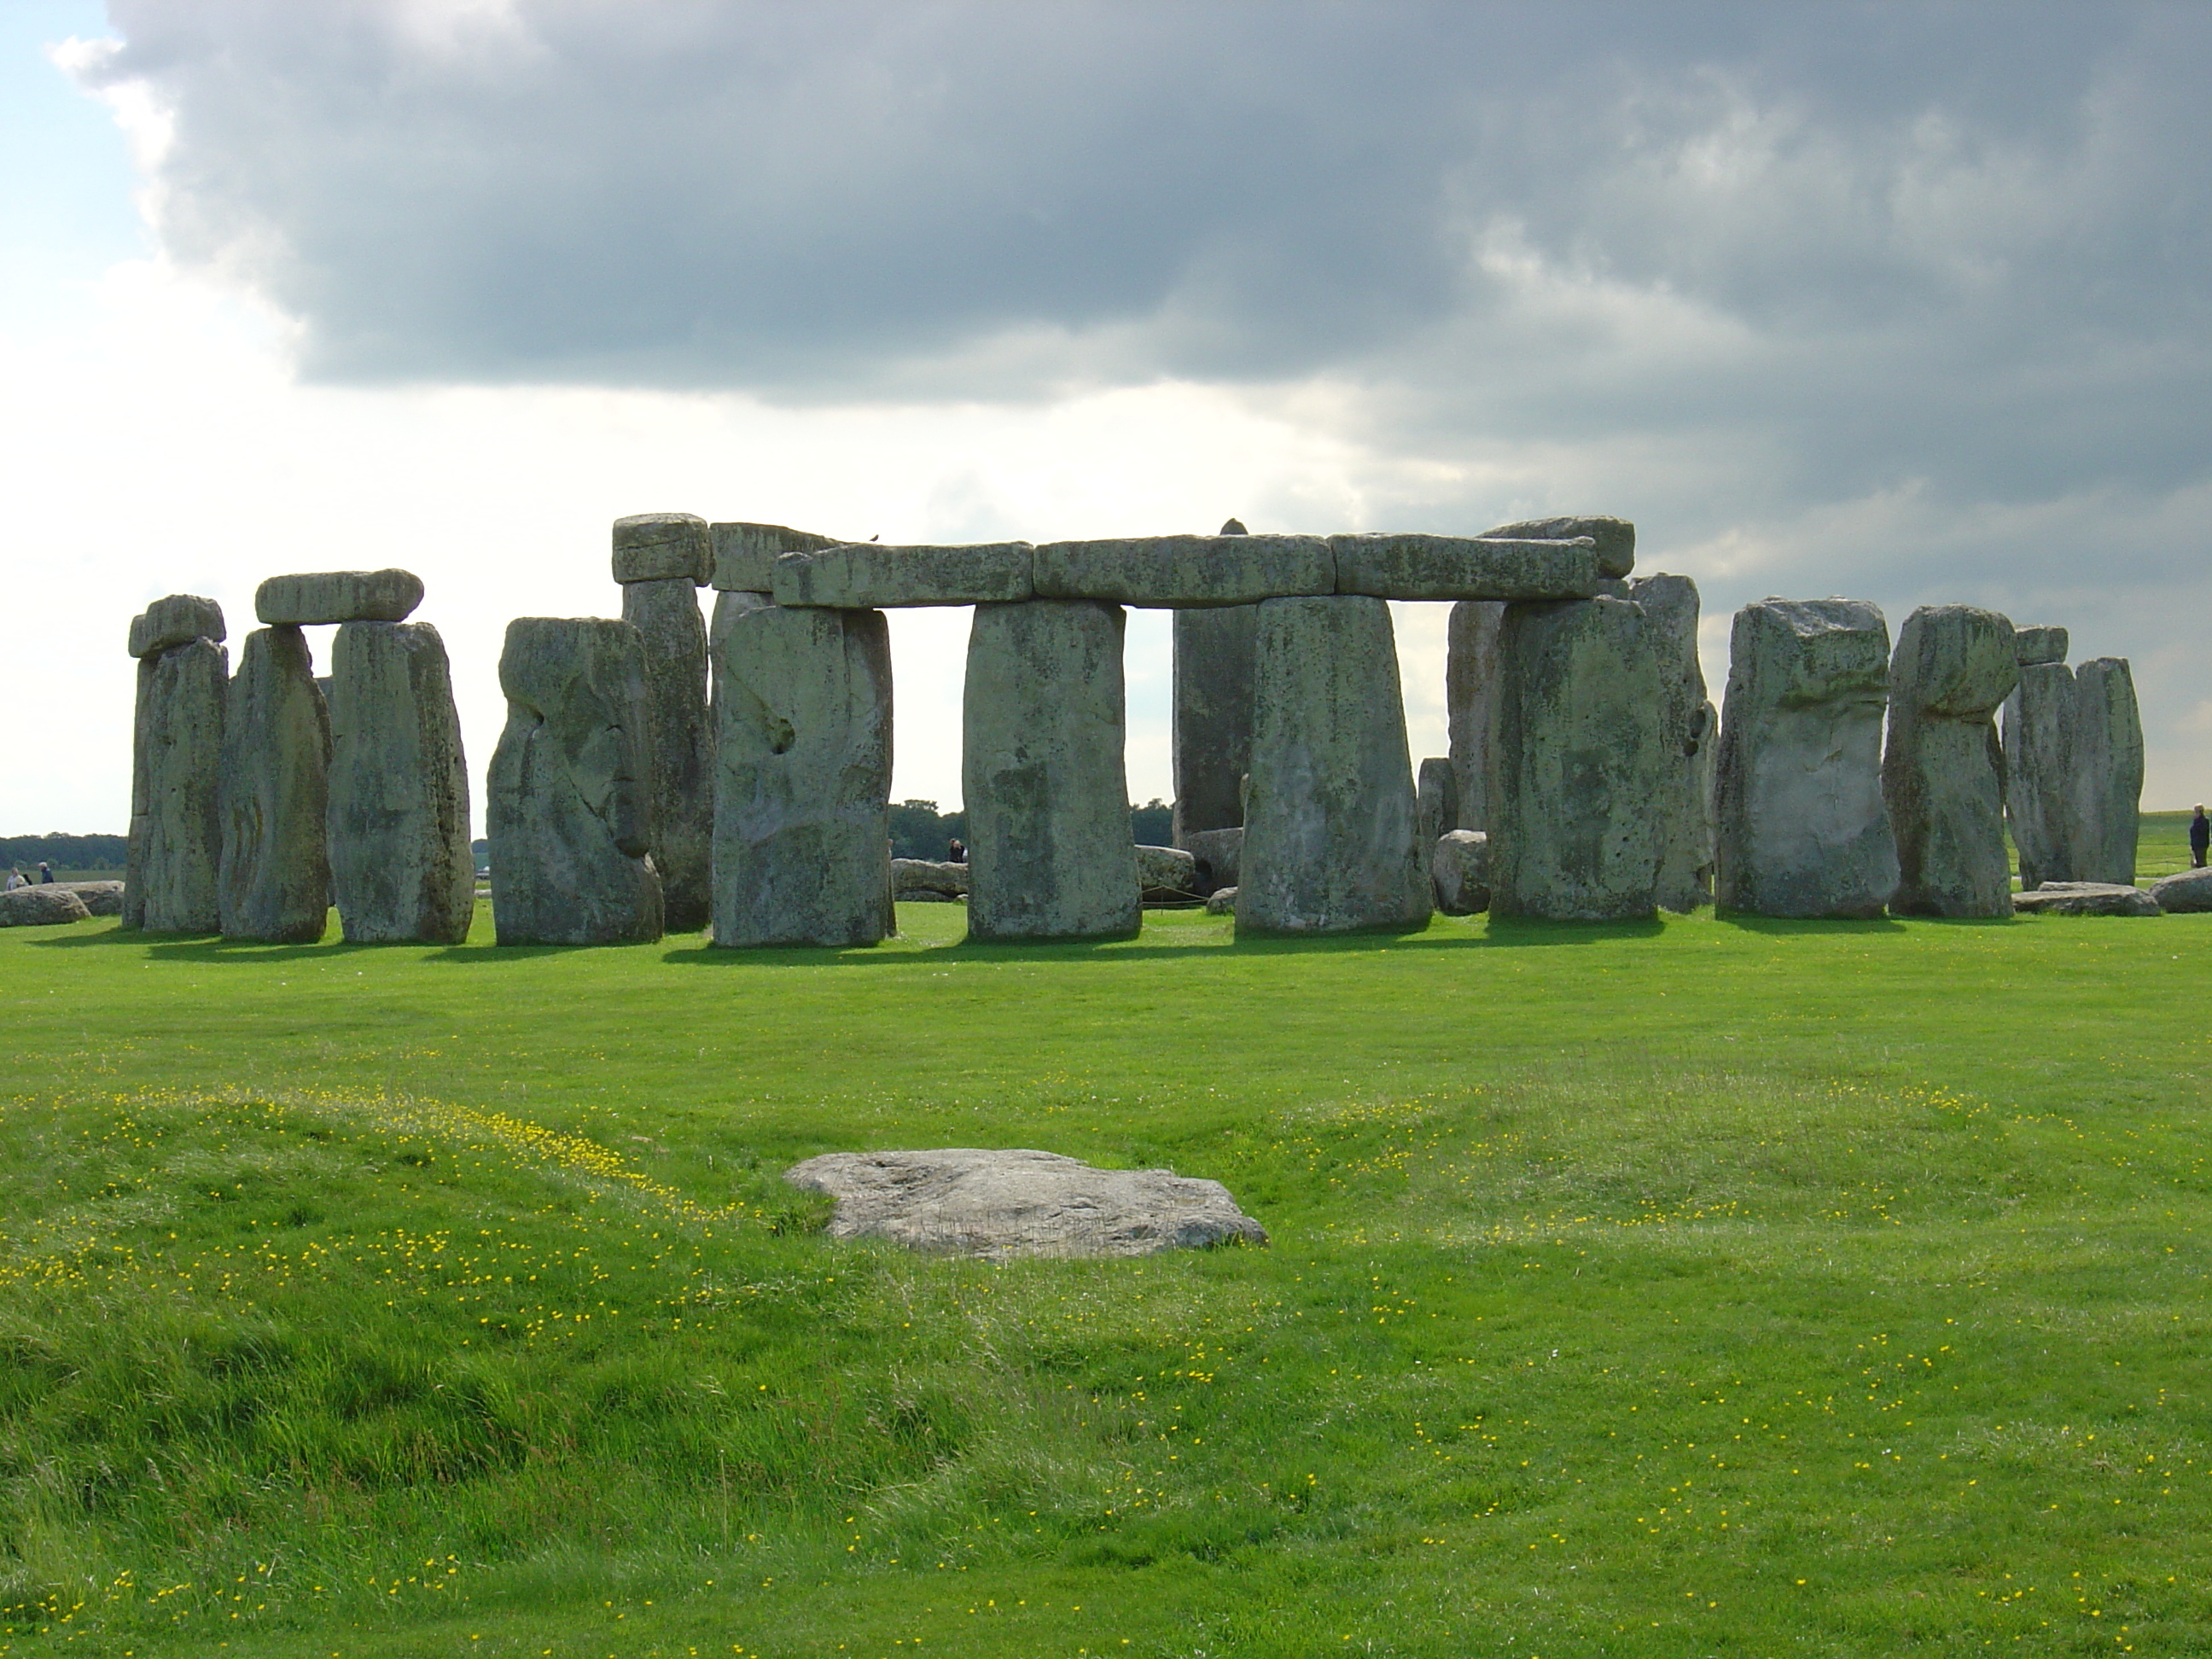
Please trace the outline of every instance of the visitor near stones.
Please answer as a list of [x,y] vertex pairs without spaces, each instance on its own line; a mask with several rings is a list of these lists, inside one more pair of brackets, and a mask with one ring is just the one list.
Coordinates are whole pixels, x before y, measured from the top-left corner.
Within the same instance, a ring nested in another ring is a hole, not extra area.
[[2207,867],[2208,850],[2212,850],[2212,819],[2208,818],[2206,807],[2201,803],[2195,806],[2189,827],[2189,840],[2192,867],[2202,869]]

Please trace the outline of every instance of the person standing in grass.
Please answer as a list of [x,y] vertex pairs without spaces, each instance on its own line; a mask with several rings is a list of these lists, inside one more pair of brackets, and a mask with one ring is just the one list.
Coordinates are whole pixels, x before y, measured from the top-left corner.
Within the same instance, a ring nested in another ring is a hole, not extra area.
[[2189,829],[2192,867],[2203,868],[2207,866],[2208,848],[2212,848],[2212,820],[2208,820],[2205,806],[2201,803],[2196,806]]
[[19,869],[10,868],[5,887],[6,890],[12,891],[30,884]]
[[40,872],[40,881],[41,884],[52,884],[53,878],[50,864],[42,860],[39,866]]

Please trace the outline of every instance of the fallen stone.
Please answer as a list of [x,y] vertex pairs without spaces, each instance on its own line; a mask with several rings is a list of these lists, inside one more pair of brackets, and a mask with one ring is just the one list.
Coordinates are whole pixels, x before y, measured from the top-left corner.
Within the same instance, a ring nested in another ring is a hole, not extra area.
[[895,896],[901,900],[926,897],[966,898],[969,890],[969,866],[964,864],[895,858],[890,862],[891,878]]
[[1665,774],[1659,720],[1663,696],[1650,626],[1639,605],[1604,596],[1592,600],[1509,606],[1500,631],[1498,684],[1489,785],[1489,880],[1492,916],[1612,921],[1649,918],[1655,913],[1662,840],[1652,804],[1662,799]]
[[1229,534],[1187,535],[1039,544],[1034,550],[1034,591],[1037,598],[1095,599],[1146,607],[1195,607],[1249,605],[1272,597],[1334,592],[1335,566],[1328,542],[1319,536]]
[[369,571],[347,571],[280,575],[263,580],[256,592],[256,615],[263,624],[289,626],[339,624],[355,622],[398,623],[405,620],[420,605],[425,589],[420,578],[404,569],[388,568]]
[[653,838],[643,641],[633,623],[609,619],[522,617],[507,625],[499,669],[509,714],[490,765],[487,816],[495,937],[500,945],[650,943],[663,936],[660,883],[649,855]]
[[1034,600],[975,608],[967,655],[963,710],[963,797],[969,828],[969,937],[981,940],[1114,939],[1134,935],[1141,921],[1124,769],[1125,714],[1122,652],[1125,613],[1116,605],[1083,600]]
[[1594,541],[1588,538],[1570,541],[1481,538],[1412,533],[1334,536],[1328,539],[1336,561],[1336,592],[1401,600],[1534,600],[1590,597],[1602,577]]
[[1488,872],[1488,837],[1484,832],[1454,830],[1441,836],[1433,845],[1430,866],[1437,909],[1449,915],[1469,915],[1487,910],[1491,902]]
[[1663,772],[1662,793],[1651,805],[1659,820],[1661,854],[1656,895],[1660,908],[1683,915],[1712,902],[1715,854],[1712,801],[1718,718],[1708,696],[1698,650],[1700,603],[1695,583],[1686,576],[1660,574],[1629,580],[1628,594],[1644,611],[1659,671],[1662,696],[1659,721]]
[[154,932],[215,933],[219,928],[218,876],[222,843],[220,796],[228,665],[227,650],[202,635],[148,660],[138,740],[145,757],[146,810],[143,817],[134,812],[132,869],[125,878],[143,880],[143,906],[126,897],[126,913],[136,907],[142,927]]
[[1258,623],[1257,605],[1178,610],[1173,622],[1172,715],[1172,764],[1176,794],[1172,834],[1176,844],[1190,848],[1200,834],[1239,828],[1243,821],[1243,787],[1249,770],[1253,713],[1253,653]]
[[0,893],[0,927],[56,926],[89,919],[92,912],[79,895],[59,884],[38,884]]
[[1206,914],[1213,915],[1235,915],[1237,889],[1233,885],[1215,890],[1206,899],[1204,907]]
[[1134,849],[1138,879],[1143,902],[1154,904],[1196,900],[1202,896],[1196,858],[1189,852],[1180,848],[1139,845]]
[[1632,521],[1607,516],[1559,516],[1503,525],[1482,532],[1485,539],[1572,540],[1588,537],[1595,544],[1601,575],[1626,579],[1633,569],[1636,533]]
[[771,590],[778,605],[865,609],[1017,602],[1032,597],[1032,548],[1025,542],[951,545],[890,545],[846,543],[816,550],[785,552],[775,560]]
[[2148,890],[2165,912],[2177,914],[2212,912],[2212,869],[2192,869],[2166,876],[2154,882]]
[[354,622],[340,626],[334,641],[329,710],[331,736],[328,840],[335,901],[347,943],[408,942],[457,945],[465,941],[473,916],[475,864],[471,850],[469,784],[447,656],[439,632],[428,623]]
[[155,601],[133,619],[129,630],[128,655],[143,659],[201,638],[220,644],[227,636],[222,611],[216,601],[198,596],[176,594]]
[[654,833],[653,856],[662,889],[664,928],[668,933],[695,933],[708,927],[712,912],[715,732],[708,711],[708,641],[694,584],[690,579],[631,580],[623,586],[623,617],[639,629],[644,652]]
[[2022,667],[2035,665],[2063,663],[2069,650],[2069,629],[2060,626],[2015,627],[2014,636],[2016,661]]
[[838,539],[779,525],[736,521],[713,523],[709,528],[713,552],[712,586],[720,592],[771,592],[775,560],[784,553],[813,551],[842,544]]
[[224,938],[308,945],[320,940],[327,926],[332,875],[326,847],[331,729],[306,638],[297,627],[273,626],[249,633],[228,694],[221,799],[222,838],[218,880],[218,918]]
[[1234,887],[1238,878],[1243,831],[1241,827],[1195,832],[1183,837],[1182,844],[1194,856],[1203,890],[1211,892],[1224,886]]
[[1494,726],[1498,638],[1506,610],[1503,602],[1468,601],[1455,603],[1449,622],[1446,686],[1449,750],[1458,783],[1458,829],[1486,830],[1489,819],[1488,798],[1489,757]]
[[1417,836],[1419,846],[1429,847],[1445,833],[1459,828],[1459,806],[1456,769],[1449,757],[1431,757],[1421,760],[1416,775]]
[[2012,908],[2016,913],[2078,915],[2153,916],[2165,913],[2154,894],[2130,885],[2094,883],[2068,883],[2012,895]]
[[1872,918],[1882,915],[1898,884],[1898,856],[1880,781],[1891,641],[1882,613],[1872,604],[1839,599],[1800,601],[1771,599],[1743,607],[1735,617],[1717,779],[1717,902],[1727,911],[1782,918]]
[[1129,1257],[1233,1243],[1265,1246],[1268,1237],[1218,1182],[1176,1176],[1170,1170],[1103,1170],[1068,1158],[1032,1150],[947,1150],[829,1154],[806,1160],[787,1171],[786,1179],[800,1188],[828,1194],[837,1201],[827,1233],[832,1239],[883,1238],[915,1249],[999,1260],[1023,1257]]
[[888,842],[888,800],[892,764],[892,675],[888,625],[881,611],[784,608],[734,592],[718,604],[714,644],[718,728],[714,822],[714,943],[725,946],[873,945],[895,930],[893,872]]
[[2001,917],[2013,914],[2010,863],[2003,839],[2002,748],[1991,716],[2016,685],[2019,673],[2010,623],[2000,614],[1970,606],[1948,605],[1916,609],[1900,629],[1891,666],[1888,726],[1882,764],[1883,791],[1898,848],[1900,881],[1890,908],[1899,914],[1953,917]]
[[92,916],[118,916],[122,914],[125,884],[118,880],[100,880],[57,883],[53,884],[76,894]]
[[2105,657],[2084,662],[2075,671],[2076,702],[2074,731],[2075,783],[2069,833],[2073,876],[2080,878],[2126,884],[2134,881],[2145,752],[2140,716],[2128,660]]
[[708,525],[696,515],[680,513],[653,513],[617,518],[612,527],[612,575],[617,583],[627,584],[643,581],[682,581],[696,588],[708,583],[714,557]]
[[2023,888],[2033,890],[2052,881],[2071,879],[2074,874],[2071,829],[2075,809],[2074,732],[2078,699],[2074,672],[2061,660],[2029,661],[2019,669],[2019,682],[2002,706],[2002,748],[2005,763],[2005,809]]
[[1419,929],[1431,913],[1430,883],[1417,833],[1416,808],[1393,629],[1388,605],[1379,598],[1339,596],[1273,599],[1261,604],[1255,655],[1255,721],[1249,787],[1237,885],[1237,928],[1260,934],[1320,934]]

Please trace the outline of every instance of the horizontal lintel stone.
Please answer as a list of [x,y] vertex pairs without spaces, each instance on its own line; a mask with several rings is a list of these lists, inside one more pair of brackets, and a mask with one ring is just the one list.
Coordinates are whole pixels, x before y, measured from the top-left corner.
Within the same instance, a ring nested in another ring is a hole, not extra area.
[[363,622],[398,623],[405,620],[420,604],[425,590],[421,578],[404,569],[388,568],[373,571],[349,571],[282,575],[265,580],[256,592],[256,614],[262,623],[269,625],[319,625]]
[[174,594],[155,601],[132,620],[129,629],[128,654],[143,659],[204,636],[218,643],[226,638],[225,619],[219,604],[212,599],[188,594]]
[[612,527],[612,575],[617,583],[678,580],[704,585],[710,572],[712,555],[708,524],[696,515],[681,513],[649,513],[617,518]]
[[1336,592],[1400,600],[1449,600],[1530,601],[1591,598],[1600,592],[1604,577],[1595,542],[1587,536],[1567,540],[1517,539],[1408,534],[1341,534],[1329,538],[1336,562]]
[[2051,663],[2062,663],[2067,659],[2069,645],[2069,629],[2062,626],[2017,627],[2014,631],[2016,663],[2022,666]]
[[1031,545],[1025,542],[940,545],[848,544],[782,554],[775,560],[771,592],[777,605],[860,609],[965,605],[1029,600],[1033,595]]
[[1612,516],[1555,516],[1500,526],[1483,532],[1484,539],[1567,540],[1587,537],[1595,541],[1601,574],[1610,578],[1626,578],[1634,568],[1636,531],[1633,522]]
[[842,544],[836,538],[780,525],[740,521],[723,521],[709,525],[712,549],[712,587],[720,592],[770,592],[773,589],[774,562],[783,553],[817,550]]
[[1194,535],[1066,541],[1040,544],[1035,550],[1035,592],[1037,598],[1094,599],[1142,607],[1181,608],[1243,605],[1270,598],[1332,594],[1335,590],[1335,562],[1328,539],[1315,535]]

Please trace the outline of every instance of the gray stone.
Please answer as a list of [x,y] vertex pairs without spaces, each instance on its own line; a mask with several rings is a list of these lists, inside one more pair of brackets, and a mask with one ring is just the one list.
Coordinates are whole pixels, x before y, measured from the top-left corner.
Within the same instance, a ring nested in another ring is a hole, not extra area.
[[1560,516],[1505,524],[1483,532],[1484,538],[1507,539],[1568,540],[1588,537],[1595,543],[1601,574],[1615,578],[1627,578],[1634,568],[1636,532],[1632,521],[1607,516]]
[[1506,610],[1503,602],[1462,601],[1454,605],[1449,622],[1446,695],[1450,755],[1457,777],[1459,812],[1455,828],[1475,830],[1487,829],[1489,756],[1494,726],[1498,638]]
[[783,553],[812,551],[842,544],[838,539],[779,525],[738,521],[712,523],[709,528],[713,554],[712,585],[717,591],[769,593],[772,590],[775,561]]
[[213,933],[218,930],[218,872],[222,844],[220,788],[228,686],[228,651],[201,636],[144,661],[137,743],[144,758],[145,811],[133,813],[132,845],[125,881],[143,886],[143,904],[135,895],[126,897],[126,918],[152,932]]
[[495,936],[500,945],[650,943],[663,937],[661,890],[649,853],[653,840],[647,702],[642,639],[634,624],[611,619],[522,617],[508,624],[500,664],[500,683],[508,702],[507,720],[490,764],[487,815]]
[[58,882],[53,884],[75,894],[93,916],[120,916],[123,912],[125,883],[118,880]]
[[447,656],[438,630],[429,623],[357,622],[342,625],[335,636],[329,710],[332,741],[328,824],[333,892],[348,943],[413,942],[455,945],[465,941],[473,916],[475,867],[471,848],[469,787]]
[[1237,828],[1243,823],[1243,786],[1249,769],[1253,712],[1253,653],[1258,623],[1257,605],[1177,611],[1173,621],[1172,759],[1176,794],[1172,834],[1176,844],[1189,848],[1201,833]]
[[92,913],[81,896],[60,884],[39,884],[0,893],[0,927],[56,926],[88,920]]
[[1234,887],[1238,878],[1243,831],[1241,827],[1196,832],[1185,837],[1182,844],[1194,857],[1203,890],[1211,892],[1224,886]]
[[1485,832],[1455,830],[1440,836],[1432,847],[1431,872],[1437,908],[1444,914],[1461,916],[1481,913],[1490,907],[1488,838]]
[[2014,635],[2016,660],[2022,668],[2033,665],[2063,663],[2068,654],[2069,641],[2068,629],[2057,626],[2015,627]]
[[1498,642],[1499,668],[1489,784],[1489,872],[1492,915],[1597,921],[1650,918],[1655,912],[1662,846],[1661,819],[1655,811],[1666,777],[1659,720],[1663,696],[1651,629],[1640,606],[1628,600],[1603,596],[1591,600],[1512,605],[1506,612]]
[[405,620],[420,604],[425,589],[420,578],[403,569],[387,568],[371,571],[347,571],[275,576],[262,582],[256,593],[256,615],[264,624],[290,626],[340,624],[355,622],[398,623]]
[[718,603],[714,643],[718,730],[714,823],[714,942],[723,946],[873,945],[895,929],[887,812],[892,762],[892,678],[888,625],[881,611],[784,608],[734,592]]
[[1255,661],[1255,727],[1244,840],[1241,849],[1237,916],[1239,933],[1301,934],[1419,929],[1431,913],[1430,882],[1417,832],[1416,804],[1389,606],[1378,598],[1340,596],[1272,599],[1261,605]]
[[2071,839],[2075,785],[2074,734],[2078,696],[2073,672],[2061,660],[2026,662],[2020,669],[2018,684],[2003,705],[2002,745],[2005,765],[2005,809],[2023,888],[2033,890],[2049,881],[2071,880],[2074,875]]
[[706,584],[713,568],[714,556],[708,525],[701,518],[686,513],[657,513],[630,515],[616,520],[612,527],[611,568],[615,581],[624,584],[643,581],[683,581],[696,588]]
[[1139,845],[1133,848],[1140,893],[1146,903],[1202,896],[1197,860],[1191,852],[1179,848]]
[[1218,1182],[1176,1176],[1170,1170],[1103,1170],[1068,1158],[1032,1150],[942,1149],[927,1151],[828,1154],[806,1160],[786,1172],[792,1184],[836,1200],[828,1233],[832,1239],[883,1238],[915,1249],[999,1260],[1019,1257],[1127,1257],[1228,1243],[1266,1245],[1268,1237]]
[[1335,565],[1328,542],[1319,536],[1229,534],[1188,535],[1039,544],[1034,550],[1034,592],[1038,598],[1096,599],[1146,607],[1240,606],[1279,595],[1328,594],[1334,590]]
[[1603,576],[1593,541],[1480,538],[1409,533],[1336,535],[1329,538],[1335,559],[1337,593],[1402,600],[1532,600],[1590,597]]
[[1900,629],[1890,672],[1888,724],[1882,763],[1883,792],[1898,847],[1900,880],[1890,908],[1898,914],[1953,917],[2001,917],[2013,915],[2010,863],[2002,835],[2002,749],[1991,717],[2019,680],[2010,621],[1997,613],[1964,605],[1917,609]]
[[2076,915],[2124,916],[2155,916],[2165,913],[2154,894],[2128,884],[2094,883],[2069,883],[2014,894],[2011,898],[2012,908],[2017,913]]
[[975,608],[967,656],[963,710],[963,798],[969,827],[970,937],[981,940],[1124,938],[1135,934],[1140,924],[1139,895],[1130,837],[1124,757],[1123,611],[1115,605],[1084,600],[1036,600]]
[[2075,671],[2076,702],[2074,732],[2075,787],[2070,833],[2073,876],[2084,879],[2130,884],[2135,878],[2144,760],[2142,725],[2129,662],[2123,659],[2102,658],[2084,662]]
[[1441,836],[1459,827],[1460,809],[1456,768],[1449,757],[1431,757],[1421,760],[1417,773],[1417,836],[1419,846],[1431,847]]
[[869,543],[838,544],[817,550],[787,552],[775,561],[771,590],[777,604],[790,606],[827,606],[857,609],[946,605],[1023,601],[1032,597],[1032,548],[1025,542],[951,545],[884,545]]
[[1686,576],[1661,574],[1634,578],[1627,583],[1629,597],[1644,608],[1658,667],[1662,690],[1660,734],[1664,768],[1662,794],[1652,805],[1660,819],[1661,855],[1656,895],[1660,908],[1684,915],[1713,902],[1714,831],[1712,808],[1718,717],[1708,696],[1698,648],[1700,601],[1695,583]]
[[199,596],[175,594],[157,600],[133,619],[129,630],[128,655],[143,659],[202,637],[220,644],[227,636],[223,614],[217,602]]
[[664,928],[670,933],[705,930],[711,920],[715,734],[709,715],[708,638],[694,584],[688,580],[637,580],[623,586],[623,617],[639,629],[644,651],[649,719],[647,741],[651,758],[654,864],[661,882]]
[[326,847],[331,745],[329,718],[305,636],[297,627],[276,626],[248,634],[228,695],[221,799],[222,836],[218,884],[219,921],[224,937],[294,945],[319,942],[326,928],[332,875]]
[[2191,869],[2161,878],[2152,884],[2149,892],[2166,913],[2212,913],[2212,869]]
[[137,661],[132,738],[131,811],[127,824],[124,896],[121,913],[121,927],[132,931],[143,927],[146,890],[143,859],[150,828],[150,762],[155,718],[153,698],[157,673],[155,659],[143,657]]
[[894,858],[890,863],[892,887],[896,898],[905,900],[924,896],[944,898],[965,898],[969,891],[969,867],[966,864]]
[[1890,639],[1882,613],[1872,604],[1840,599],[1796,601],[1771,598],[1739,610],[1734,620],[1716,783],[1717,902],[1726,911],[1784,918],[1872,918],[1882,915],[1898,884],[1898,858],[1881,782],[1881,741],[1887,694]]
[[1237,890],[1234,885],[1216,889],[1206,899],[1204,907],[1206,913],[1211,915],[1235,915]]

